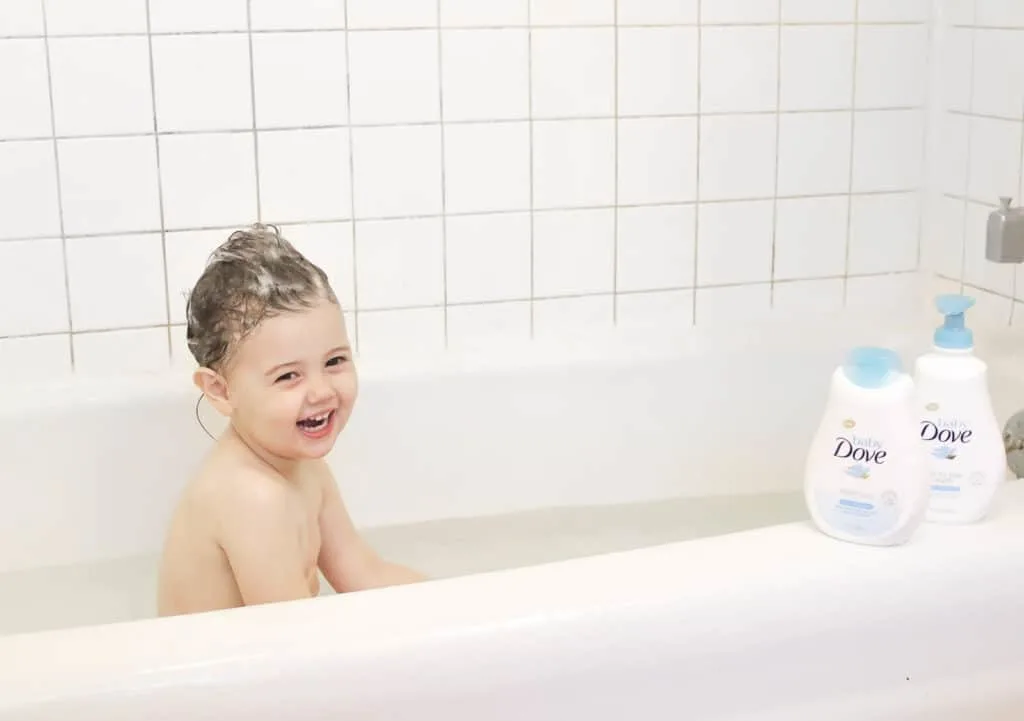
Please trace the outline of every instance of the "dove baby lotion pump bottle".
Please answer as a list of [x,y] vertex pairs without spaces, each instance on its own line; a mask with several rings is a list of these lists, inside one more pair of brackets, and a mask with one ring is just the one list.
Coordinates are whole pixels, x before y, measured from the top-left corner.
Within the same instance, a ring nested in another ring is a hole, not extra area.
[[823,417],[811,444],[806,462],[804,484],[805,498],[812,520],[820,531],[839,540],[877,546],[892,546],[907,542],[924,519],[928,500],[927,469],[915,410],[913,381],[903,369],[898,354],[887,348],[862,347],[851,350],[842,365],[834,371]]
[[915,365],[915,381],[920,442],[925,446],[930,480],[930,498],[927,515],[929,521],[953,523],[971,523],[982,519],[988,512],[997,491],[1006,474],[1006,454],[1002,434],[993,409],[987,382],[987,364],[973,354],[973,332],[965,326],[964,313],[975,303],[971,297],[953,294],[937,296],[935,303],[945,322],[935,330],[932,351],[919,357]]

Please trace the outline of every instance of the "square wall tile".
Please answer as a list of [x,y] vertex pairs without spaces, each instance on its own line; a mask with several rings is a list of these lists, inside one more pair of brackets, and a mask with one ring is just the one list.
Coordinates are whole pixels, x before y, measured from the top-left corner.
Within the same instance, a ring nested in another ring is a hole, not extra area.
[[618,111],[620,116],[679,114],[695,113],[697,109],[698,65],[698,30],[694,28],[671,27],[620,28],[618,35]]
[[168,304],[170,311],[170,322],[182,324],[186,322],[185,308],[188,297],[204,270],[209,257],[217,247],[226,241],[231,231],[207,230],[203,231],[183,231],[166,233],[165,243]]
[[445,349],[445,308],[438,308],[362,311],[357,313],[359,336],[359,357],[364,358],[407,358],[425,354],[437,354]]
[[915,110],[902,111],[859,111],[854,114],[854,137],[853,192],[893,191],[917,188],[922,181],[924,142],[923,112]]
[[372,28],[379,29],[390,29],[408,27],[429,27],[438,25],[438,0],[347,0],[348,23],[350,29]]
[[212,3],[207,0],[149,0],[150,25],[153,33],[190,32],[243,31],[248,28],[247,0],[218,0]]
[[695,278],[696,208],[692,206],[657,206],[642,208],[619,208],[618,223],[616,287],[618,291],[639,291],[693,286]]
[[[854,26],[794,26],[782,28],[780,104],[781,110],[817,110],[851,108],[853,95]],[[815,1],[816,5],[832,5]]]
[[971,118],[965,115],[945,113],[939,121],[940,142],[938,147],[934,152],[938,154],[939,177],[937,180],[941,192],[963,196],[967,194],[969,160],[970,152]]
[[975,286],[1007,296],[1014,296],[1015,265],[991,262],[985,256],[985,239],[987,218],[992,208],[969,201],[966,212],[966,228],[964,252],[964,281]]
[[931,12],[932,0],[858,0],[858,21],[863,22],[916,22],[927,23],[931,18]]
[[355,229],[359,310],[370,309],[439,305],[444,302],[444,257],[441,218],[359,222]]
[[102,38],[57,38],[50,42],[51,65],[56,133],[63,136],[154,132],[153,104],[150,75],[148,40],[143,37],[106,37]]
[[249,0],[252,26],[253,30],[322,30],[341,29],[345,27],[345,0],[290,0],[286,3],[276,0]]
[[529,43],[528,30],[524,28],[502,29],[446,30],[442,33],[442,63],[444,118],[449,121],[515,119],[526,119],[529,115]]
[[615,23],[615,0],[530,0],[530,15],[531,21],[535,26],[554,25],[610,25]]
[[703,0],[701,7],[701,23],[706,24],[745,24],[778,22],[779,18],[779,0]]
[[446,228],[446,265],[447,299],[448,303],[469,303],[530,298],[531,287],[531,227],[529,213],[448,217]]
[[345,311],[354,310],[356,302],[355,293],[353,224],[349,222],[290,225],[284,225],[280,227],[282,235],[288,239],[296,249],[325,272],[337,297]]
[[7,376],[16,377],[20,380],[51,379],[55,377],[67,376],[72,371],[70,351],[71,346],[69,337],[65,334],[55,335],[0,339],[0,372]]
[[716,285],[770,281],[772,273],[773,220],[773,206],[771,201],[747,201],[743,202],[703,204],[699,207],[697,261],[697,285]]
[[876,313],[891,312],[893,308],[904,308],[919,305],[921,296],[917,273],[906,273],[875,276],[851,277],[847,280],[846,293],[846,308],[856,311],[868,311]]
[[975,23],[975,20],[977,0],[939,0],[938,8],[942,22],[954,25],[970,25]]
[[72,238],[67,241],[67,259],[72,328],[77,331],[84,330],[111,329],[167,323],[168,319],[164,281],[164,256],[160,233],[147,234],[104,237]]
[[774,110],[777,106],[778,84],[778,29],[770,26],[752,27],[705,27],[701,29],[700,96],[702,113],[742,112]]
[[611,28],[535,29],[532,34],[532,109],[534,118],[554,118],[612,116],[615,112],[615,30]]
[[771,285],[767,283],[759,284],[696,289],[695,324],[698,327],[725,327],[741,325],[755,325],[771,318]]
[[[5,98],[4,111],[0,115],[0,140],[19,138],[42,138],[51,135],[50,104],[48,89],[46,47],[42,39],[20,39],[15,40],[0,40],[0,67],[3,71],[0,75],[0,97]],[[7,29],[0,25],[0,34],[6,34]]]
[[155,138],[149,137],[94,138],[58,141],[65,231],[70,234],[90,234],[156,230],[160,228],[160,202],[158,186],[158,170]]
[[976,299],[976,303],[972,311],[975,325],[1010,325],[1013,320],[1013,308],[1014,302],[1011,298],[968,286],[964,291]]
[[861,26],[857,36],[857,65],[855,103],[857,108],[916,107],[924,104],[927,86],[927,66],[929,43],[928,26]]
[[683,335],[693,327],[694,298],[695,292],[691,290],[673,290],[648,292],[619,294],[616,298],[616,326],[628,330],[644,330],[654,333],[659,337],[678,337]]
[[968,113],[971,108],[973,55],[974,49],[974,30],[961,28],[946,28],[937,52],[938,73],[942,80],[940,94],[940,102],[944,108]]
[[1019,30],[998,30],[987,29],[976,31],[973,73],[973,90],[972,109],[974,113],[1020,120],[1024,115],[1024,34]]
[[835,276],[844,275],[846,251],[849,201],[846,197],[781,199],[777,202],[775,237],[774,278],[780,280]]
[[256,182],[254,137],[249,133],[232,134],[210,134],[163,136],[159,138],[166,229],[178,229],[248,225],[256,220]]
[[844,282],[842,278],[789,281],[775,284],[772,290],[772,313],[775,318],[782,318],[793,320],[816,318],[838,314],[842,311],[844,304]]
[[946,277],[960,279],[963,275],[966,202],[942,196],[934,199],[932,206],[923,216],[925,242],[922,243],[922,266]]
[[531,310],[529,301],[515,301],[511,302],[448,306],[447,312],[448,348],[456,350],[489,350],[525,344],[531,339]]
[[619,26],[628,25],[657,25],[680,24],[693,24],[697,22],[699,0],[619,0],[618,5],[617,18]]
[[251,128],[253,123],[249,46],[247,36],[238,34],[217,34],[213,35],[180,35],[156,36],[152,38],[157,123],[160,131],[191,131]]
[[995,204],[1001,196],[1016,197],[1021,176],[1021,144],[1024,131],[1021,121],[1011,121],[977,117],[972,117],[971,122],[971,136],[968,184],[968,196],[973,199]]
[[539,212],[534,216],[534,296],[552,296],[611,292],[614,286],[615,246],[614,210],[610,209]]
[[351,196],[349,162],[348,132],[344,128],[288,131],[262,131],[258,134],[259,162],[259,183],[263,217],[272,223],[341,219],[351,217]]
[[697,118],[638,118],[620,120],[618,131],[618,201],[622,204],[645,204],[689,201],[696,198],[697,184]]
[[489,27],[526,26],[529,20],[529,0],[493,0],[483,3],[478,0],[440,0],[440,24],[445,27]]
[[154,373],[166,370],[170,365],[168,332],[165,327],[157,328],[81,333],[74,334],[73,341],[76,374],[88,376],[122,376],[126,374]]
[[356,128],[352,130],[354,174],[355,213],[358,218],[377,218],[440,214],[442,206],[441,183],[442,171],[441,128],[437,126],[408,126],[399,127]]
[[1024,28],[1024,6],[1017,0],[977,0],[976,14],[978,25],[994,27],[1017,28]]
[[50,36],[81,34],[147,33],[147,19],[146,0],[92,0],[86,3],[79,0],[47,0],[44,4],[46,18],[47,32]]
[[782,196],[803,195],[818,195],[847,192],[849,186],[852,113],[842,112],[814,113],[783,114],[780,118],[778,162],[778,194]]
[[0,225],[0,239],[61,234],[57,187],[57,176],[53,143],[48,140],[0,143],[0,198],[4,198],[3,221]]
[[69,325],[62,245],[60,239],[0,242],[0,306],[5,310],[0,316],[0,337],[68,331]]
[[[37,0],[5,0],[0,6],[0,28],[3,28],[3,34],[9,37],[26,36],[43,36],[44,30],[42,3]],[[477,0],[468,0],[474,2]]]
[[408,123],[436,121],[440,119],[439,44],[437,30],[397,30],[390,31],[350,33],[348,38],[349,45],[351,116],[353,124]]
[[615,122],[611,120],[576,120],[572,121],[549,121],[535,122],[533,126],[533,172],[534,208],[557,208],[611,205],[615,199]]
[[345,83],[340,80],[346,75],[345,32],[290,33],[258,33],[253,35],[253,66],[255,89],[256,123],[258,128],[289,127],[304,127],[320,125],[340,125],[346,123],[348,111]]
[[718,116],[701,118],[700,153],[700,196],[702,200],[717,200],[764,197],[770,197],[775,193],[776,137],[776,116]]
[[461,213],[508,210],[527,210],[530,206],[530,128],[527,122],[465,124],[447,125],[444,130],[446,212]]
[[781,10],[783,23],[832,23],[853,22],[856,16],[855,9],[856,0],[831,0],[827,3],[820,0],[782,0]]
[[866,196],[852,197],[849,257],[848,273],[853,274],[864,274],[914,270],[918,263],[919,227],[921,216],[920,197],[915,193]]
[[536,300],[533,304],[533,324],[534,338],[543,341],[555,341],[559,343],[571,343],[575,340],[592,338],[612,331],[614,327],[614,298],[611,294],[566,298]]

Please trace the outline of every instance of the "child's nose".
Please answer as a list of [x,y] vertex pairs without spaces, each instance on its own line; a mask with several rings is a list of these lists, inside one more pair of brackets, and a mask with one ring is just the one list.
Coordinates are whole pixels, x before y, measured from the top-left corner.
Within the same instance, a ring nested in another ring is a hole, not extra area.
[[310,381],[308,386],[307,395],[310,402],[318,402],[330,397],[333,393],[333,388],[327,379],[321,376],[314,376]]

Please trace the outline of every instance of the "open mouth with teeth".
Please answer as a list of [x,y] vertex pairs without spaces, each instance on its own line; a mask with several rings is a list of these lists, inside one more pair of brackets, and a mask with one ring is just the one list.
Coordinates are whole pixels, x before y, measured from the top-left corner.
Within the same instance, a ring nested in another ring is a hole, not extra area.
[[336,411],[333,410],[316,415],[307,417],[298,421],[296,424],[300,431],[306,436],[312,438],[319,438],[327,435],[332,425]]

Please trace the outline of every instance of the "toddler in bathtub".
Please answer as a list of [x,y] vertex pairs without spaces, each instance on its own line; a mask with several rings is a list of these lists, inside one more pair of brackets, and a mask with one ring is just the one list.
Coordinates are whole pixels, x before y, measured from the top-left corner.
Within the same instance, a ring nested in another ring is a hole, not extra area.
[[169,525],[159,571],[158,614],[166,616],[311,597],[319,594],[318,568],[335,591],[342,592],[425,580],[420,573],[380,558],[354,528],[325,459],[346,424],[357,396],[357,378],[342,311],[324,272],[305,258],[272,226],[257,225],[234,233],[211,255],[187,302],[187,343],[199,366],[192,378],[212,406],[231,421],[184,491]]

